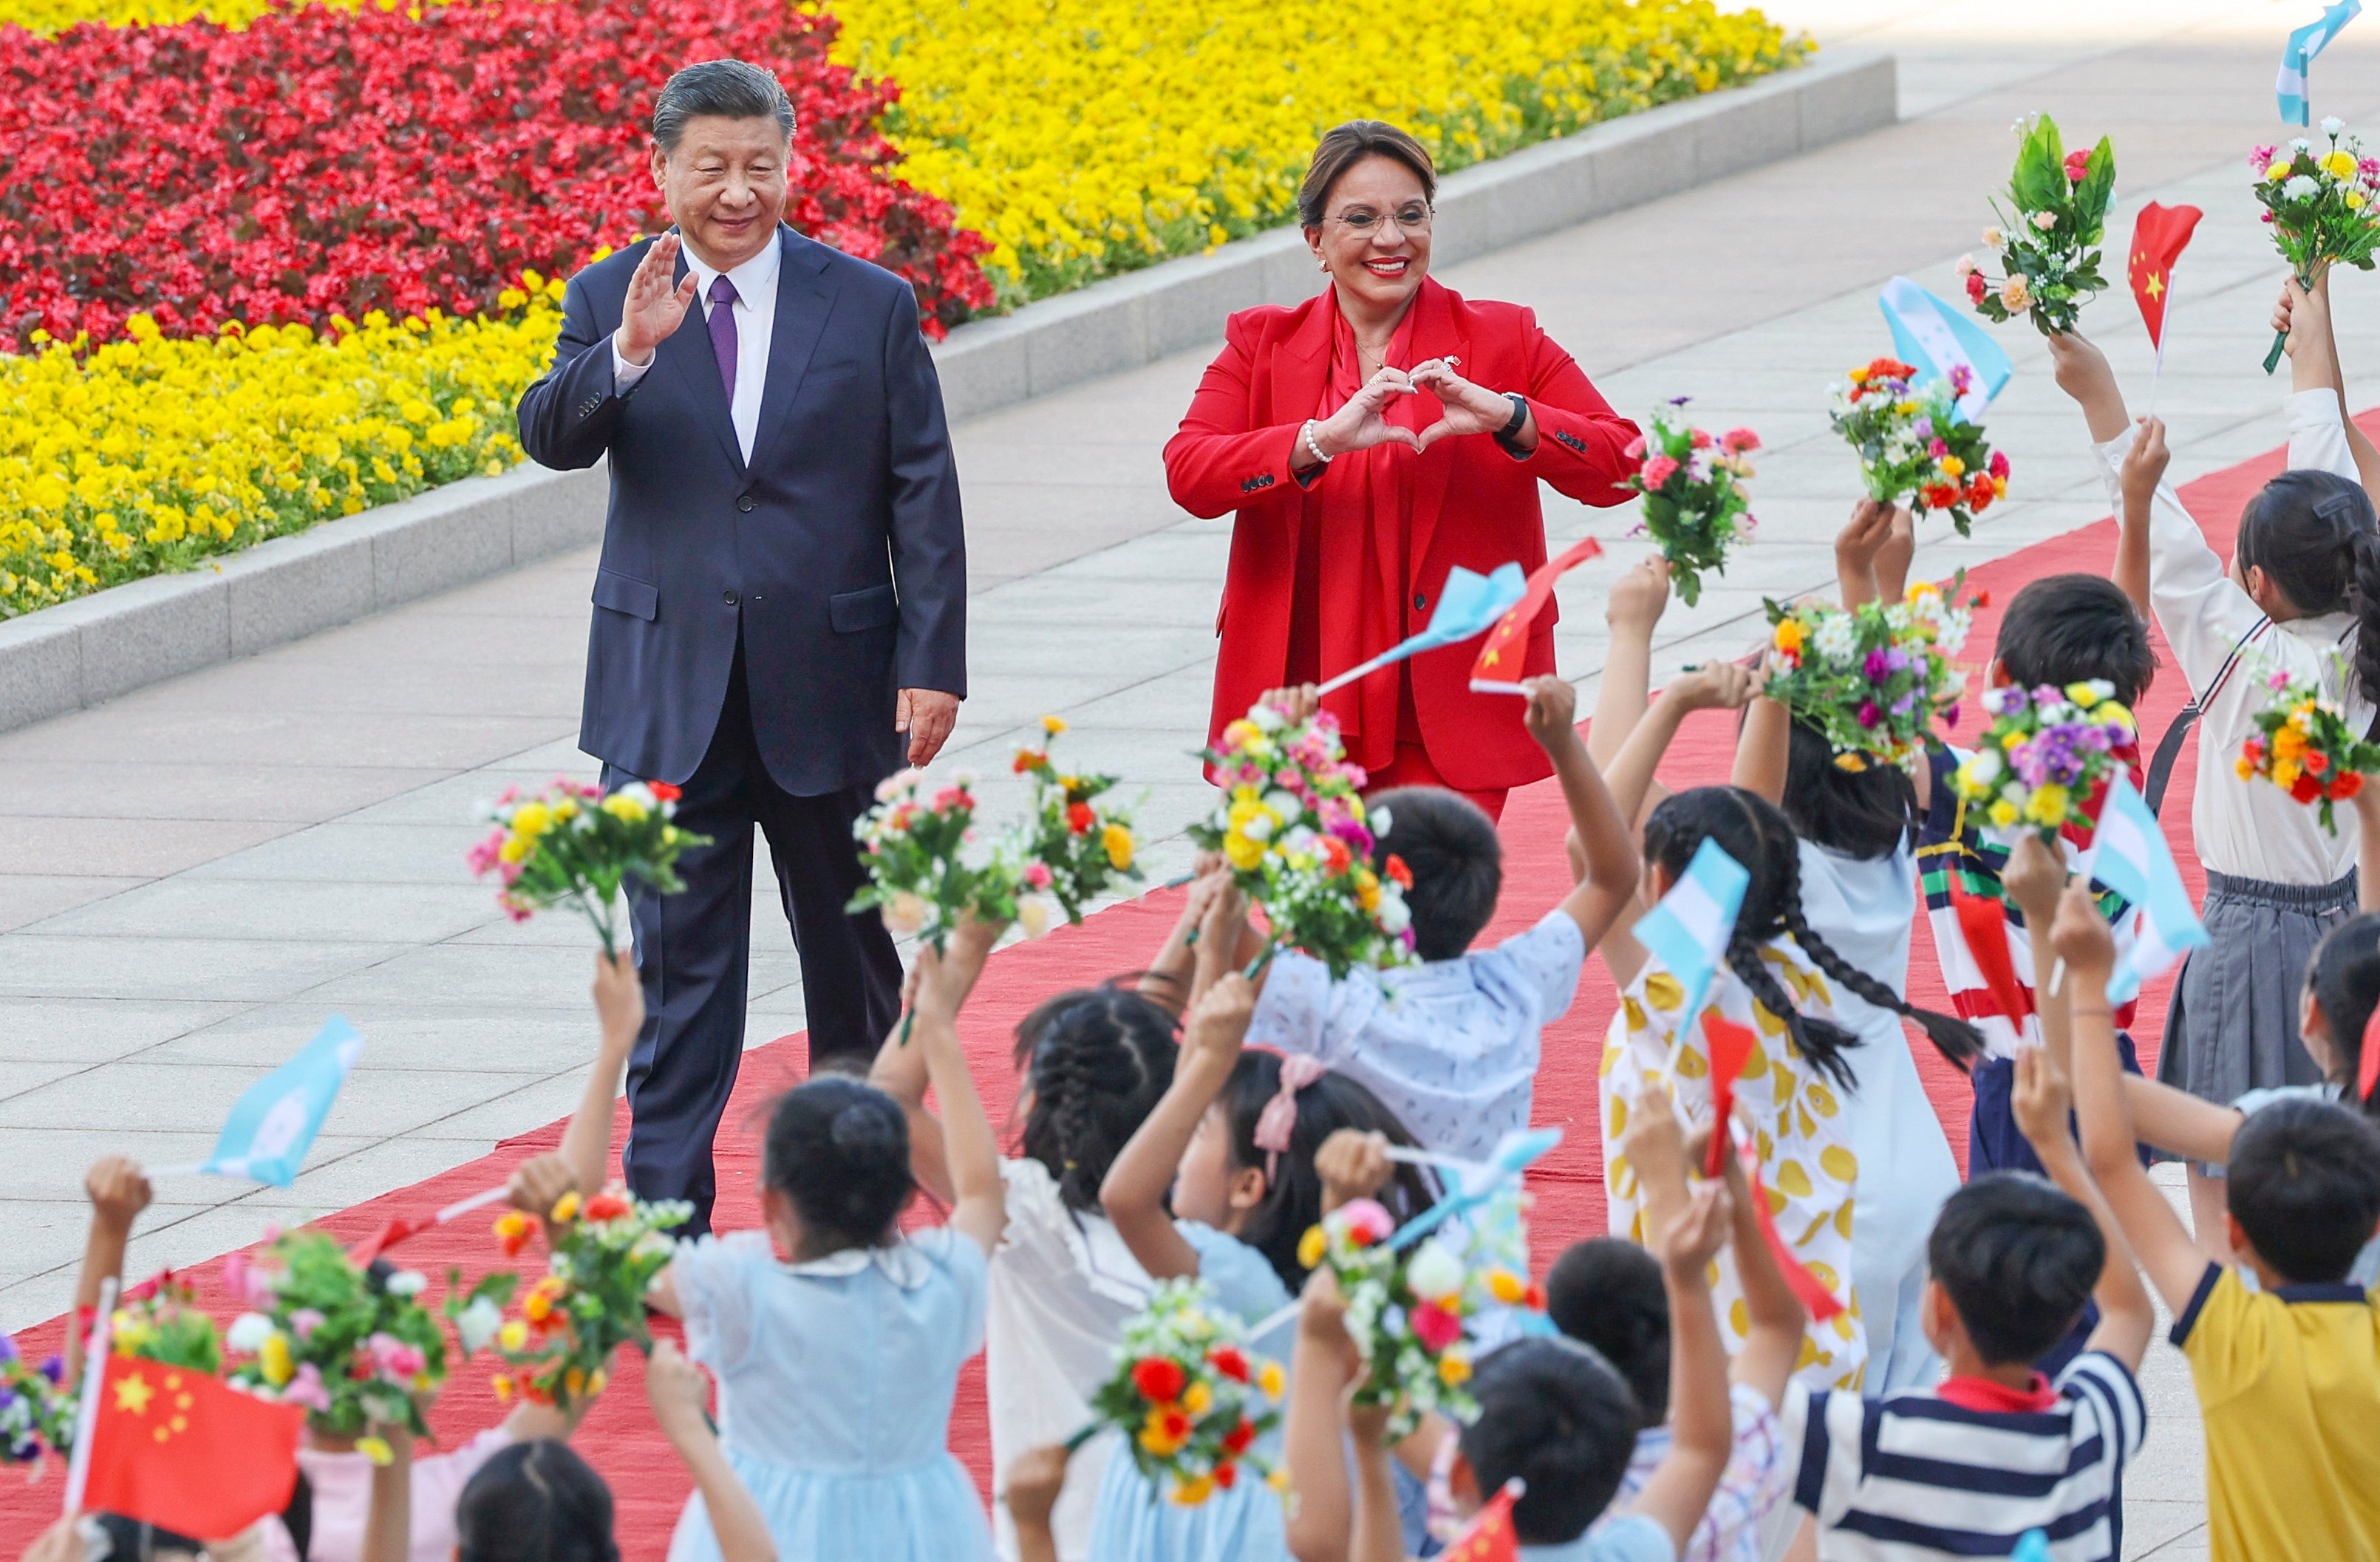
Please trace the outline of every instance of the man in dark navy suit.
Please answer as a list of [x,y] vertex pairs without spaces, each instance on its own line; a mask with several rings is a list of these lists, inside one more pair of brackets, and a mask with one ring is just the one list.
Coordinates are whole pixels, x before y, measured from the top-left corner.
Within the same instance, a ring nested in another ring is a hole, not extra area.
[[675,228],[589,267],[570,281],[554,362],[517,406],[522,445],[542,466],[579,469],[609,455],[610,503],[589,642],[580,746],[602,761],[606,787],[639,778],[683,786],[677,822],[714,842],[682,857],[683,894],[632,894],[636,951],[650,1014],[627,1076],[633,1124],[624,1165],[639,1196],[694,1201],[693,1232],[707,1229],[714,1186],[711,1144],[738,1068],[747,999],[754,825],[766,833],[801,961],[812,1060],[866,1060],[897,1013],[902,967],[880,918],[843,909],[863,880],[851,829],[879,781],[904,763],[928,764],[948,737],[965,690],[964,538],[958,487],[937,379],[907,281],[783,227],[794,110],[771,74],[738,60],[689,66],[667,81],[653,110],[651,168]]

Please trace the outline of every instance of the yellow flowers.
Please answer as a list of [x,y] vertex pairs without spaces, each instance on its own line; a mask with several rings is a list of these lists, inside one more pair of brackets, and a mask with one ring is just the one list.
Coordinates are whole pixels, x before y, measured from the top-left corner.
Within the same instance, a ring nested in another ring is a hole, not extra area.
[[1134,859],[1135,841],[1130,828],[1111,821],[1102,830],[1101,841],[1111,866],[1119,872],[1130,869]]
[[900,84],[902,96],[886,118],[909,183],[954,202],[961,222],[994,240],[989,265],[1007,299],[1039,297],[1286,222],[1318,134],[1346,118],[1384,117],[1414,131],[1447,172],[1637,109],[1706,91],[1799,63],[1810,47],[1754,10],[1724,12],[1707,0],[1558,0],[1517,11],[1494,0],[1455,0],[1422,10],[1357,10],[1316,0],[1220,0],[1192,7],[1136,0],[807,0],[842,20],[834,58]]
[[377,1435],[365,1435],[355,1440],[355,1450],[365,1455],[372,1465],[386,1466],[393,1462],[393,1450],[384,1439]]
[[556,1224],[565,1223],[576,1218],[580,1209],[580,1199],[577,1191],[573,1189],[565,1193],[554,1204],[549,1215],[550,1220]]
[[286,1384],[294,1377],[295,1367],[288,1336],[276,1330],[266,1338],[259,1350],[260,1367],[267,1382],[277,1388]]
[[517,1352],[525,1349],[528,1342],[528,1326],[520,1319],[507,1320],[499,1330],[499,1342],[505,1350]]
[[1451,1387],[1457,1387],[1468,1381],[1473,1374],[1472,1363],[1466,1355],[1458,1350],[1450,1350],[1439,1362],[1437,1371],[1441,1382]]
[[1264,1395],[1278,1401],[1287,1390],[1284,1371],[1276,1361],[1267,1360],[1258,1367],[1257,1383]]
[[462,321],[436,314],[395,323],[377,312],[319,335],[305,327],[228,327],[218,336],[167,341],[145,317],[134,317],[129,338],[97,345],[43,341],[30,356],[0,355],[0,620],[141,575],[196,567],[202,560],[468,476],[499,474],[521,460],[511,409],[521,389],[542,372],[559,323],[557,281],[514,315]]

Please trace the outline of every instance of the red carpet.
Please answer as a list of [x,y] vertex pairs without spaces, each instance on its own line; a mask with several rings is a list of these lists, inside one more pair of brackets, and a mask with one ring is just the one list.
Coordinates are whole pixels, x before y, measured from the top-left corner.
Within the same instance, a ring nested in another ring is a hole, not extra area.
[[[1008,1054],[1014,1024],[1044,996],[1139,968],[1160,945],[1180,904],[1180,891],[1162,891],[997,956],[963,1027],[978,1084],[998,1120],[1015,1092]],[[1617,998],[1599,963],[1592,960],[1570,1015],[1547,1030],[1534,1119],[1569,1131],[1564,1144],[1536,1169],[1533,1236],[1540,1265],[1569,1242],[1604,1229],[1596,1084],[1601,1041]],[[660,1557],[689,1484],[643,1405],[639,1364],[631,1352],[581,1429],[576,1445],[609,1478],[619,1502],[619,1542],[629,1562]],[[1513,794],[1504,817],[1505,890],[1490,938],[1524,930],[1568,891],[1560,795],[1549,781]],[[720,1148],[720,1228],[757,1226],[755,1120],[772,1095],[801,1078],[807,1048],[799,1034],[748,1052]],[[1973,572],[1969,584],[1992,600],[1978,615],[1969,654],[1978,671],[1987,660],[2002,606],[2022,584],[2045,575],[2081,570],[2105,574],[2113,553],[2114,523],[2105,520]],[[344,1240],[360,1239],[395,1215],[433,1208],[502,1181],[522,1158],[559,1144],[561,1123],[506,1142],[482,1159],[331,1217],[323,1223]],[[2183,496],[2223,551],[2244,498],[2284,464],[2277,452],[2189,485]],[[14,1557],[57,1511],[64,1473],[55,1463],[36,1483],[0,1479],[0,1556]],[[1726,780],[1733,723],[1713,713],[1691,720],[1669,756],[1662,779],[1675,788]],[[475,1275],[499,1257],[485,1223],[475,1217],[402,1246],[395,1256],[436,1277],[455,1265]],[[449,1445],[501,1418],[483,1369],[477,1364],[454,1377],[431,1419]],[[1963,1164],[1969,1098],[1965,1082],[1919,1039],[1914,1054],[1937,1109]],[[951,1442],[988,1490],[988,1447],[979,1357],[963,1381]],[[2168,836],[2195,895],[2204,885],[2188,837],[2192,757],[2185,753],[2164,806]],[[2188,695],[2168,663],[2142,708],[2144,745],[2152,748]],[[1920,1004],[1947,1008],[1927,937],[1913,941],[1910,996]],[[2137,1039],[2151,1068],[2170,980],[2143,993]],[[60,1349],[65,1320],[55,1319],[17,1335],[19,1348],[35,1359]],[[202,1295],[223,1319],[233,1315],[211,1263],[200,1277]],[[1979,714],[1971,701],[1962,736],[1973,738]]]

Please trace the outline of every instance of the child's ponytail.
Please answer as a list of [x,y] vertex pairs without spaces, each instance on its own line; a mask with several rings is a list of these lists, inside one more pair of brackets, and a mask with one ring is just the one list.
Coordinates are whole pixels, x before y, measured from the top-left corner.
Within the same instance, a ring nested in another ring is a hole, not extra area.
[[2329,471],[2299,467],[2278,474],[2253,496],[2242,512],[2236,548],[2240,573],[2258,567],[2300,612],[2312,616],[2351,611],[2359,621],[2354,671],[2366,700],[2380,706],[2380,522],[2362,486]]

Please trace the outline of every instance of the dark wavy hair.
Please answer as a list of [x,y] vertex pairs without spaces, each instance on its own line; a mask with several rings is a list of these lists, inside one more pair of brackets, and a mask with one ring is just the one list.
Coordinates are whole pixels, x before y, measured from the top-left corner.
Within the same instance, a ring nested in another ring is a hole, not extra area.
[[1801,902],[1798,841],[1783,812],[1753,793],[1730,786],[1710,786],[1672,794],[1655,809],[1644,828],[1645,856],[1673,878],[1682,873],[1704,840],[1714,841],[1751,875],[1726,958],[1729,967],[1759,1004],[1785,1023],[1796,1047],[1823,1072],[1847,1089],[1857,1084],[1843,1052],[1861,1041],[1839,1023],[1800,1014],[1789,992],[1760,956],[1763,944],[1788,934],[1822,974],[1865,1001],[1918,1024],[1946,1059],[1962,1069],[1984,1050],[1983,1038],[1973,1027],[1954,1017],[1913,1007],[1886,984],[1849,964],[1806,921]]
[[1892,854],[1911,833],[1917,820],[1915,788],[1909,775],[1897,765],[1874,764],[1853,772],[1836,764],[1832,745],[1819,730],[1795,716],[1791,722],[1788,776],[1783,793],[1783,809],[1796,835],[1817,845],[1864,861]]
[[812,1078],[778,1097],[771,1112],[764,1139],[763,1175],[767,1186],[790,1199],[805,1228],[806,1244],[822,1253],[846,1247],[880,1245],[892,1239],[894,1223],[915,1191],[906,1120],[899,1105],[886,1093],[868,1084],[837,1074]]
[[619,1562],[613,1495],[601,1476],[565,1443],[553,1438],[509,1445],[492,1456],[471,1476],[456,1503],[457,1562]]
[[1624,1239],[1606,1236],[1577,1241],[1561,1253],[1548,1274],[1545,1285],[1548,1316],[1560,1333],[1598,1351],[1626,1381],[1640,1409],[1642,1427],[1656,1426],[1668,1419],[1671,1348],[1667,1290],[1658,1261],[1644,1248]]
[[1020,1144],[1025,1155],[1047,1168],[1069,1210],[1099,1213],[1099,1188],[1115,1157],[1171,1084],[1177,1053],[1174,1016],[1135,990],[1110,984],[1060,994],[1040,1003],[1016,1029],[1015,1060],[1029,1092]]
[[2237,533],[2236,552],[2242,577],[2250,567],[2262,568],[2295,608],[2308,616],[2351,611],[2357,621],[2355,673],[2367,699],[2380,704],[2380,527],[2370,498],[2360,484],[2325,470],[2291,469],[2276,476],[2252,497],[2243,510]]
[[[1313,1162],[1323,1142],[1340,1128],[1382,1132],[1392,1144],[1414,1147],[1417,1142],[1386,1106],[1361,1083],[1330,1071],[1296,1093],[1296,1121],[1288,1149],[1269,1173],[1264,1197],[1237,1234],[1240,1240],[1260,1251],[1293,1294],[1300,1290],[1309,1272],[1296,1255],[1301,1238],[1321,1218],[1321,1183]],[[1279,1093],[1281,1057],[1270,1051],[1251,1050],[1242,1053],[1217,1103],[1228,1115],[1234,1168],[1266,1169],[1269,1156],[1255,1144],[1256,1126],[1265,1106]],[[1436,1201],[1431,1182],[1416,1167],[1400,1164],[1378,1198],[1401,1224]]]

